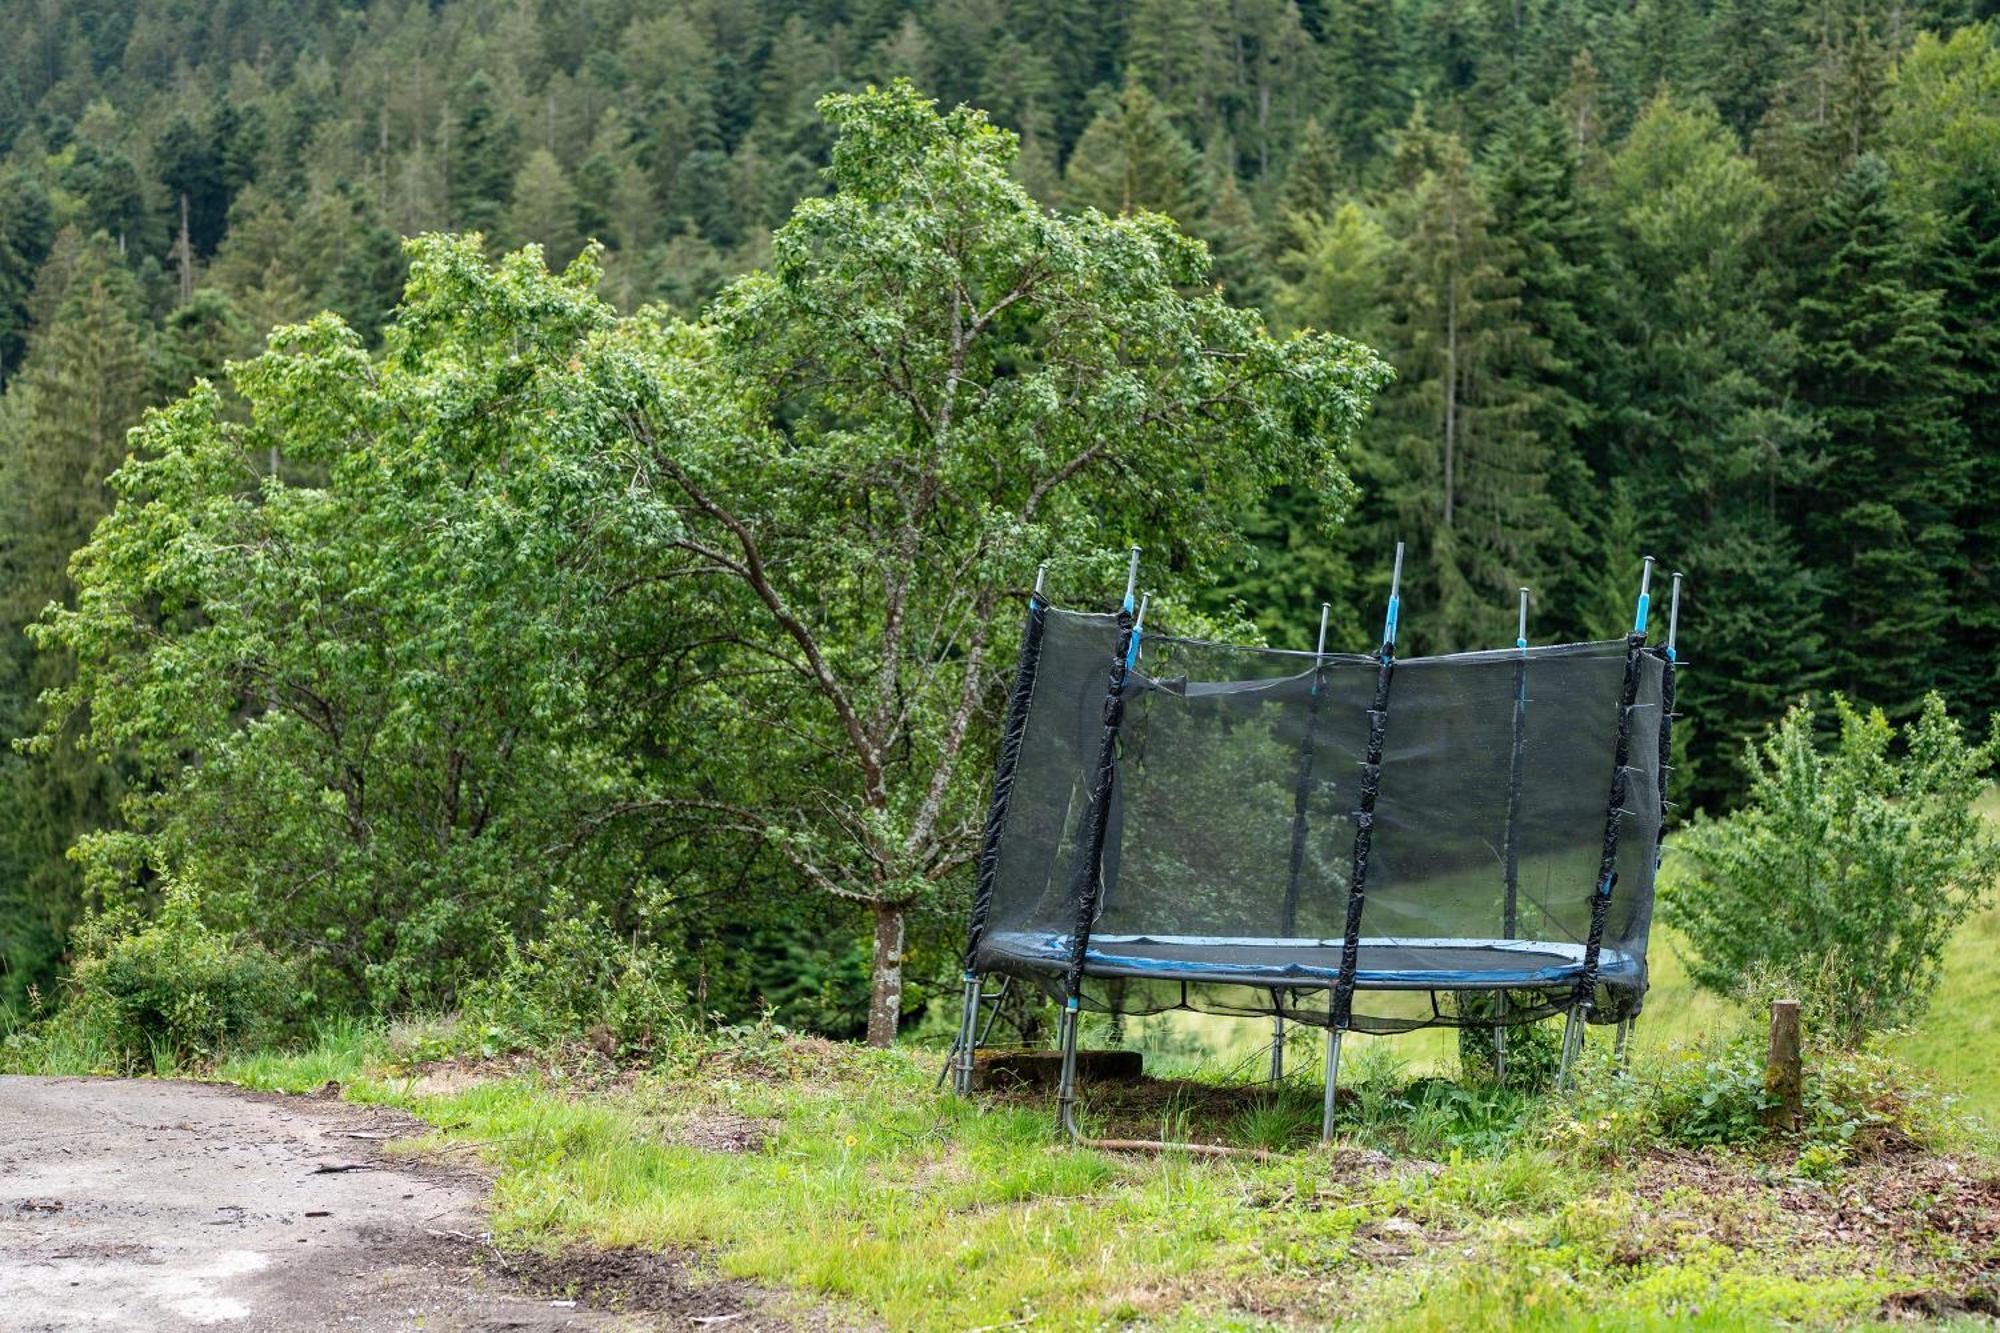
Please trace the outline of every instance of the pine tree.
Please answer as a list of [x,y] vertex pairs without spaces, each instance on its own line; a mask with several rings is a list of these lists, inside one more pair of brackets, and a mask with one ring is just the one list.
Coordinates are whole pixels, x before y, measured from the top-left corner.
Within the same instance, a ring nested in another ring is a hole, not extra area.
[[185,392],[197,378],[219,379],[226,361],[247,357],[255,351],[257,338],[234,301],[222,290],[213,286],[197,289],[189,301],[175,309],[164,321],[154,344],[152,399],[163,401]]
[[560,163],[550,151],[538,148],[529,153],[513,181],[511,208],[508,215],[508,230],[515,244],[537,243],[543,248],[545,262],[556,271],[567,265],[580,249],[583,239],[578,230],[577,195]]
[[519,127],[504,115],[493,80],[482,70],[467,79],[454,98],[447,161],[448,198],[453,226],[461,230],[482,232],[496,240],[502,229],[515,172]]
[[[1794,344],[1771,318],[1773,280],[1765,236],[1775,197],[1712,109],[1660,96],[1650,103],[1608,161],[1594,199],[1607,237],[1604,244],[1595,456],[1627,486],[1645,548],[1679,565],[1688,575],[1683,623],[1701,666],[1683,681],[1689,763],[1677,776],[1696,802],[1714,801],[1735,789],[1741,745],[1795,698],[1825,682],[1818,580],[1805,564],[1788,517],[1807,468],[1810,424],[1790,402]],[[1624,552],[1625,568],[1634,572],[1638,552]]]
[[170,122],[153,146],[153,169],[165,187],[170,206],[169,229],[179,228],[181,201],[186,200],[188,236],[195,254],[204,259],[212,255],[226,230],[229,201],[219,143],[207,127],[198,127],[183,114]]
[[1058,146],[1073,146],[1092,117],[1090,93],[1103,85],[1116,86],[1126,36],[1125,5],[1106,5],[1099,0],[1018,0],[1007,8],[1011,34],[1025,46],[1047,53],[1053,69],[1051,133]]
[[1858,17],[1845,22],[1827,20],[1812,59],[1782,85],[1752,141],[1761,171],[1778,188],[1778,205],[1774,218],[1774,241],[1780,248],[1785,268],[1801,279],[1816,263],[1809,239],[1827,196],[1836,190],[1859,156],[1876,145],[1884,116],[1884,97],[1890,71],[1888,53],[1873,34],[1867,20]]
[[1932,267],[1943,296],[1940,315],[1960,379],[1958,413],[1966,439],[1973,447],[1951,525],[1962,535],[1961,557],[1950,573],[1951,622],[1944,639],[1953,649],[1939,658],[1947,694],[1960,716],[1983,717],[2000,709],[2000,446],[2000,286],[2000,165],[1989,163],[1985,169],[1961,180],[1946,199],[1945,220]]
[[329,294],[329,304],[356,330],[372,342],[379,337],[402,293],[408,269],[399,236],[380,224],[364,224],[359,228],[334,275]]
[[1289,216],[1331,215],[1345,187],[1347,178],[1338,143],[1316,117],[1309,117],[1304,124],[1278,196],[1277,215],[1281,221]]
[[1199,208],[1198,155],[1176,128],[1157,99],[1140,84],[1129,83],[1118,102],[1102,111],[1080,137],[1065,172],[1064,201],[1071,207],[1093,206],[1111,214],[1147,208],[1184,221],[1193,220]]
[[[152,378],[136,311],[137,294],[110,238],[101,234],[84,247],[69,273],[50,276],[63,293],[52,318],[38,330],[23,369],[0,402],[0,733],[25,736],[39,724],[38,695],[68,678],[64,660],[32,650],[22,631],[49,603],[69,600],[68,560],[110,505],[104,478],[127,457],[126,432],[137,423]],[[0,761],[0,919],[22,928],[8,937],[0,984],[11,989],[46,980],[81,901],[76,869],[63,855],[76,834],[109,822],[119,789],[115,772],[66,746],[32,756],[6,752]]]
[[1388,137],[1408,117],[1409,95],[1401,76],[1405,67],[1396,9],[1393,0],[1329,0],[1323,61],[1327,84],[1327,100],[1346,160],[1365,165],[1379,155]]
[[1135,0],[1125,54],[1131,78],[1152,93],[1169,112],[1186,118],[1188,123],[1201,124],[1216,91],[1207,81],[1217,59],[1212,47],[1222,36],[1211,16],[1211,7],[1201,0]]
[[1492,166],[1487,182],[1497,232],[1508,240],[1519,290],[1521,320],[1548,355],[1534,375],[1539,389],[1528,426],[1548,447],[1552,529],[1543,551],[1537,591],[1547,614],[1540,619],[1545,631],[1576,638],[1590,637],[1588,621],[1578,613],[1607,548],[1596,479],[1608,470],[1607,459],[1590,457],[1587,446],[1596,417],[1598,251],[1602,239],[1578,192],[1579,152],[1570,139],[1560,111],[1518,103],[1503,116],[1488,153]]
[[47,195],[39,180],[18,168],[0,174],[0,390],[4,388],[20,361],[28,337],[30,321],[29,300],[36,273],[55,239],[54,213]]
[[1884,707],[1894,718],[1914,716],[1925,693],[1940,683],[1936,641],[1951,619],[1950,589],[1959,555],[1960,534],[1953,521],[1970,479],[1970,459],[1958,407],[1957,349],[1946,335],[1938,291],[1922,287],[1906,221],[1891,202],[1888,168],[1873,154],[1863,154],[1824,203],[1811,240],[1823,256],[1798,306],[1802,389],[1821,423],[1821,461],[1804,505],[1808,555],[1830,575],[1830,612],[1838,631],[1830,647],[1837,683],[1851,697]]
[[1492,209],[1463,144],[1454,136],[1430,131],[1418,117],[1398,144],[1399,172],[1414,183],[1390,205],[1399,242],[1392,294],[1398,381],[1383,401],[1381,429],[1371,434],[1386,461],[1385,492],[1395,533],[1410,543],[1413,559],[1405,574],[1412,602],[1429,608],[1414,639],[1428,647],[1455,649],[1496,645],[1510,639],[1512,590],[1528,580],[1557,524],[1547,490],[1549,450],[1534,428],[1545,398],[1538,381],[1547,366],[1547,345],[1522,321],[1514,255],[1494,227]]
[[1262,306],[1269,297],[1268,270],[1263,260],[1265,245],[1259,224],[1227,161],[1218,154],[1211,154],[1207,193],[1208,203],[1196,229],[1209,246],[1213,260],[1212,274],[1229,300],[1239,305]]
[[1694,90],[1708,96],[1723,119],[1739,136],[1747,136],[1769,111],[1778,86],[1795,65],[1794,38],[1802,19],[1795,0],[1717,0],[1697,42],[1700,53]]

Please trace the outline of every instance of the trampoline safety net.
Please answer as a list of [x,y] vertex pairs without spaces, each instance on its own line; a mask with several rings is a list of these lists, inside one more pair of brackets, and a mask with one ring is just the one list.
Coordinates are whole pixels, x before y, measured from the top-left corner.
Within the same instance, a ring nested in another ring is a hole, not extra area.
[[[1535,1020],[1588,999],[1594,1021],[1636,1014],[1646,987],[1646,955],[1661,817],[1662,721],[1671,700],[1670,659],[1637,639],[1395,660],[1238,647],[1145,634],[1127,659],[1128,621],[1032,606],[977,887],[967,965],[974,972],[1019,975],[1063,999],[1074,988],[1085,1008],[1137,1014],[1184,1008],[1340,1025],[1372,1031]],[[1114,699],[1114,661],[1132,662]],[[1371,729],[1378,729],[1379,765],[1370,767]],[[1100,757],[1109,754],[1109,788],[1100,784]],[[1363,794],[1374,778],[1373,815]]]

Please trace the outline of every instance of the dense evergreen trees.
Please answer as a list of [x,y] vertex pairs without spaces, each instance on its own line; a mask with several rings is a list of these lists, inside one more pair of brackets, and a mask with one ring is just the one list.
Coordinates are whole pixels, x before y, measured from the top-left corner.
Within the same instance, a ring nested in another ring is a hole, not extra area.
[[[1537,638],[1618,631],[1641,548],[1688,570],[1687,791],[1705,803],[1733,799],[1741,746],[1801,693],[1838,686],[1903,720],[1933,686],[1962,711],[2000,704],[2000,40],[1976,6],[1782,0],[1231,0],[383,0],[243,1],[224,10],[140,0],[131,5],[0,8],[0,413],[0,719],[18,735],[64,667],[31,655],[20,630],[46,603],[70,597],[64,562],[102,508],[102,480],[143,408],[258,347],[269,328],[331,306],[371,342],[386,325],[406,274],[399,237],[428,229],[481,230],[489,253],[533,242],[557,265],[598,241],[602,296],[623,312],[657,301],[691,313],[736,274],[769,262],[772,232],[798,199],[825,191],[820,95],[904,74],[948,101],[972,100],[1022,136],[1015,177],[1049,207],[1168,211],[1212,246],[1215,281],[1286,329],[1329,328],[1373,343],[1400,372],[1347,461],[1362,498],[1342,526],[1310,495],[1276,490],[1249,521],[1259,553],[1199,596],[1218,614],[1237,602],[1270,633],[1297,644],[1325,598],[1354,648],[1376,618],[1381,554],[1398,536],[1411,542],[1408,633],[1424,647],[1504,642],[1513,586],[1535,587]],[[23,790],[0,822],[0,998],[47,972],[76,884],[53,852],[98,817],[117,777],[49,753],[0,763]]]

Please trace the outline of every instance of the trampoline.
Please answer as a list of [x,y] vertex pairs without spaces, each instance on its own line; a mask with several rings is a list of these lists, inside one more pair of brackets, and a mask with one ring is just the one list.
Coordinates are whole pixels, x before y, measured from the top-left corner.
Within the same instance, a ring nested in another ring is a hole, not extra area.
[[1564,1077],[1589,1022],[1617,1024],[1620,1042],[1641,1007],[1670,747],[1680,575],[1664,647],[1646,642],[1652,559],[1647,558],[1631,634],[1608,642],[1529,646],[1525,589],[1513,648],[1398,659],[1400,546],[1380,649],[1371,655],[1324,652],[1301,652],[1183,639],[1145,627],[1134,550],[1125,602],[1115,615],[1057,610],[1036,581],[1007,710],[967,936],[963,1014],[950,1068],[968,1093],[988,977],[1037,985],[1061,1006],[1060,1118],[1074,1134],[1074,1050],[1082,1011],[1141,1014],[1186,1008],[1273,1021],[1272,1074],[1281,1074],[1284,1024],[1310,1024],[1327,1030],[1325,1126],[1330,1133],[1342,1033],[1490,1025],[1503,1077],[1507,1028],[1564,1013]]

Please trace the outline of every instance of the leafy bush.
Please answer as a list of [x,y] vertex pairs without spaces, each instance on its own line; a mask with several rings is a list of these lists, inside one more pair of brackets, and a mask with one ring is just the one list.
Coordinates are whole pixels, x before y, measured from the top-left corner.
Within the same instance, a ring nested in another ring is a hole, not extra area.
[[[1562,1023],[1559,1019],[1520,1024],[1507,1029],[1505,1071],[1507,1084],[1525,1089],[1541,1089],[1552,1085],[1560,1064]],[[1467,1080],[1493,1079],[1498,1075],[1496,1030],[1490,1027],[1466,1026],[1456,1030],[1461,1072]],[[1485,1018],[1497,1015],[1500,997],[1488,992],[1466,992],[1455,997],[1456,1011],[1464,1018]],[[1524,1012],[1545,1001],[1545,997],[1529,993],[1510,994],[1509,1000],[1517,1012]]]
[[1691,941],[1690,974],[1699,986],[1742,997],[1758,975],[1776,971],[1790,977],[1819,1026],[1852,1047],[1867,1033],[1918,1019],[1937,982],[1942,954],[1952,932],[1986,896],[2000,870],[2000,845],[1973,808],[2000,748],[2000,735],[1970,746],[1935,693],[1902,734],[1903,754],[1891,753],[1896,733],[1878,709],[1864,712],[1837,698],[1838,739],[1828,752],[1815,741],[1813,712],[1795,707],[1762,746],[1747,750],[1752,795],[1746,808],[1725,819],[1696,824],[1679,841],[1685,868],[1662,895],[1667,918]]
[[[1773,1104],[1763,1084],[1764,1034],[1753,1023],[1663,1055],[1628,1073],[1592,1064],[1577,1098],[1550,1125],[1549,1136],[1559,1144],[1616,1155],[1658,1147],[1692,1148],[1754,1146],[1780,1137],[1766,1124],[1765,1113]],[[1805,1113],[1796,1138],[1800,1173],[1825,1177],[1847,1161],[1905,1143],[1941,1147],[1957,1130],[1948,1102],[1878,1039],[1853,1049],[1836,1041],[1809,1041],[1804,1057]]]
[[579,908],[563,897],[552,904],[541,933],[523,946],[506,940],[499,970],[466,986],[463,1011],[483,1051],[543,1049],[586,1040],[608,1056],[649,1052],[685,1029],[685,1008],[671,957],[661,949],[635,939],[619,939],[594,905]]
[[167,1072],[188,1063],[208,1062],[230,1045],[253,1045],[282,1036],[302,1001],[295,967],[241,935],[219,932],[201,921],[191,894],[170,891],[158,917],[142,925],[126,910],[89,918],[77,931],[78,959],[69,977],[67,1004],[48,1022],[69,1028],[67,1036],[78,1044],[107,1051],[117,1066]]

